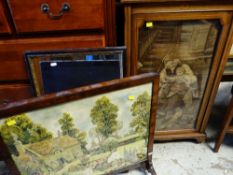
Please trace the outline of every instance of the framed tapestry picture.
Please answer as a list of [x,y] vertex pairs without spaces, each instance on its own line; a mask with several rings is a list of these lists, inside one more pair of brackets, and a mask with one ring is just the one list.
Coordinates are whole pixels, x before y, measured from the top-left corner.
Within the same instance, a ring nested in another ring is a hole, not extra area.
[[29,52],[25,53],[25,57],[27,66],[29,70],[30,77],[34,88],[35,94],[37,96],[50,93],[57,92],[68,89],[83,86],[97,83],[110,80],[122,78],[123,76],[123,59],[125,47],[107,47],[109,48],[81,49],[73,49],[60,51],[42,52],[44,51],[36,52]]
[[135,1],[129,0],[122,0],[125,6],[125,43],[127,47],[127,75],[134,75],[149,72],[160,72],[160,83],[157,119],[155,139],[160,140],[191,139],[195,139],[199,142],[204,141],[206,137],[204,133],[216,92],[222,76],[223,70],[232,42],[233,25],[232,24],[233,1],[226,1],[226,3],[216,2],[206,0],[204,4],[200,1],[186,0],[177,0],[174,2],[163,0],[153,0],[147,1],[139,0]]
[[155,175],[152,163],[152,155],[154,138],[155,122],[159,75],[154,73],[145,74],[118,80],[114,80],[106,82],[60,92],[43,96],[12,103],[0,109],[0,145],[1,147],[0,152],[4,160],[7,164],[12,175],[26,175],[39,174],[62,175],[111,174],[141,167],[146,169]]

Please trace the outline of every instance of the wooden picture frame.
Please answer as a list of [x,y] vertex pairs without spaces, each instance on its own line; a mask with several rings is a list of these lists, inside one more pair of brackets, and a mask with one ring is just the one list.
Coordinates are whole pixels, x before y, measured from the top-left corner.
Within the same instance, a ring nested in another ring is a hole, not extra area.
[[97,83],[114,79],[123,78],[123,63],[124,54],[126,47],[120,47],[92,48],[76,49],[58,50],[52,51],[40,51],[26,52],[25,55],[26,66],[28,67],[29,76],[36,96],[44,95],[45,94],[58,92],[60,91],[78,87]]
[[[13,175],[19,175],[23,172],[33,172],[50,171],[58,174],[62,172],[79,171],[88,170],[87,174],[94,174],[93,171],[102,170],[103,174],[113,174],[140,167],[149,170],[152,175],[156,174],[153,167],[152,160],[152,156],[156,116],[157,96],[158,91],[159,75],[154,73],[149,73],[117,80],[114,80],[97,84],[69,90],[34,98],[12,103],[0,109],[0,131],[1,135],[0,140],[0,152],[9,169]],[[109,105],[111,109],[111,114],[107,111],[108,117],[102,121],[107,121],[116,122],[113,118],[124,119],[124,125],[115,127],[114,131],[110,129],[102,130],[105,126],[113,126],[113,124],[108,123],[99,128],[93,121],[101,121],[94,117],[102,115],[101,104],[105,106]],[[145,110],[139,110],[144,112],[143,117],[143,123],[135,125],[130,124],[135,121],[133,116],[137,116],[139,108],[138,104],[143,104]],[[84,110],[83,115],[75,115],[75,111]],[[93,126],[95,132],[88,132],[86,136],[83,132],[90,131]],[[133,137],[136,133],[141,136],[136,139]],[[121,113],[116,118],[118,108]],[[125,111],[131,112],[134,112],[128,116]],[[80,124],[77,130],[77,120]],[[129,134],[126,138],[125,130]],[[74,137],[73,133],[81,137]],[[69,129],[67,123],[71,124]],[[124,139],[123,143],[118,141]],[[66,143],[62,146],[64,139]],[[90,117],[87,116],[90,110]],[[82,138],[86,138],[86,143]],[[75,126],[70,123],[74,122]],[[56,125],[54,121],[58,121]],[[100,140],[94,144],[99,138]],[[74,138],[78,139],[75,142]],[[69,147],[66,147],[68,143]],[[134,144],[137,144],[136,148]],[[79,154],[83,156],[77,156]]]
[[[148,58],[148,63],[142,64],[138,62],[143,55],[142,53],[143,47],[149,46],[148,48],[152,50],[152,45],[160,42],[165,44],[168,40],[174,43],[179,43],[183,40],[187,40],[198,39],[198,34],[200,39],[204,39],[205,37],[200,29],[195,33],[196,37],[189,35],[190,28],[180,27],[183,24],[197,22],[208,24],[208,22],[218,22],[218,26],[216,26],[217,34],[215,38],[216,42],[209,46],[202,44],[206,42],[203,42],[194,49],[198,51],[199,47],[203,45],[208,51],[213,49],[209,69],[206,73],[207,78],[202,90],[199,105],[196,110],[196,114],[194,113],[190,126],[183,124],[183,127],[173,127],[175,123],[183,122],[185,118],[182,112],[178,107],[176,111],[172,112],[167,118],[172,120],[172,124],[162,123],[158,121],[163,117],[157,116],[157,127],[155,136],[155,140],[169,140],[190,139],[194,139],[198,142],[204,141],[206,137],[205,132],[206,127],[214,100],[223,72],[227,59],[233,40],[232,33],[233,33],[232,14],[232,1],[224,1],[224,3],[215,1],[206,0],[205,2],[190,0],[176,0],[172,1],[162,0],[150,0],[146,1],[140,0],[121,0],[124,6],[125,12],[125,44],[127,47],[127,75],[135,75],[140,73],[139,67],[143,65],[150,64],[149,61],[153,62],[153,65],[159,67],[157,63],[150,60],[155,58]],[[173,47],[158,47],[154,51],[160,51],[166,54],[171,53],[170,58],[165,56],[165,57],[178,62],[177,65],[185,65],[179,67],[185,67],[190,70],[188,67],[193,68],[195,68],[195,62],[192,64],[177,60],[177,55],[172,53],[181,51],[183,49],[179,48],[170,49]],[[161,114],[161,116],[168,111],[158,103],[158,110]],[[146,38],[147,34],[152,43],[150,44],[140,39],[140,35]],[[161,33],[155,34],[149,29],[158,27]],[[172,118],[177,113],[182,114],[178,119]],[[153,43],[153,37],[158,37],[157,43]],[[159,69],[147,70],[143,72],[158,71]],[[183,29],[184,35],[181,37],[178,36]],[[178,27],[168,28],[170,24]],[[187,48],[185,46],[182,51],[187,52]],[[160,129],[161,124],[166,127],[164,129]],[[141,30],[144,26],[146,27],[145,32]],[[204,79],[196,77],[200,82]],[[161,61],[162,67],[165,63],[165,61]],[[206,37],[212,33],[205,32],[207,33]],[[195,40],[189,44],[195,44]],[[181,103],[183,105],[182,99],[180,102],[174,104]],[[159,58],[159,54],[154,57]],[[165,112],[161,112],[164,108]],[[158,101],[161,101],[160,96]],[[170,22],[169,25],[165,24]]]

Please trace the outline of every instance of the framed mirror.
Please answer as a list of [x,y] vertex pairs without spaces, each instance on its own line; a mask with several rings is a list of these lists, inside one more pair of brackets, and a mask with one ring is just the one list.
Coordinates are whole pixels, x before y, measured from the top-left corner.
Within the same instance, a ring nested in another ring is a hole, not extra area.
[[44,51],[34,52],[29,52],[25,53],[25,58],[32,84],[33,84],[35,95],[38,96],[45,94],[56,92],[73,88],[97,83],[110,80],[116,79],[123,78],[123,60],[125,47],[110,47],[108,48],[86,49],[73,49],[60,51],[42,52]]

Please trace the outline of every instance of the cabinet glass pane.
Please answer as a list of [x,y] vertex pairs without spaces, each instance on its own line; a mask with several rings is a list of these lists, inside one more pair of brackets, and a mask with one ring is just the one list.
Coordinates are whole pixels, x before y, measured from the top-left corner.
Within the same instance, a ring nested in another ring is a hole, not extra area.
[[212,20],[197,20],[193,21],[146,21],[141,28],[139,28],[138,58],[137,69],[138,73],[142,73],[154,71],[160,72],[160,77],[159,102],[157,117],[157,130],[194,129],[195,125],[206,86],[211,65],[213,59],[216,42],[221,29],[219,22]]

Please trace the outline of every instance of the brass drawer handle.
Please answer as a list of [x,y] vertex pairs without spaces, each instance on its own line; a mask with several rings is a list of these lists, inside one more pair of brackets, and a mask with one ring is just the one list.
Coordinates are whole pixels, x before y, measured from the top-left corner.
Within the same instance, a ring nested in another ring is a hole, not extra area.
[[51,12],[50,9],[49,5],[47,3],[43,3],[41,6],[41,10],[43,14],[44,13],[48,15],[50,19],[55,19],[53,20],[60,19],[64,14],[64,13],[68,12],[70,9],[70,4],[68,3],[64,3],[61,8],[60,12],[56,15]]
[[2,100],[2,105],[6,105],[11,102],[10,101],[9,99],[6,99]]

